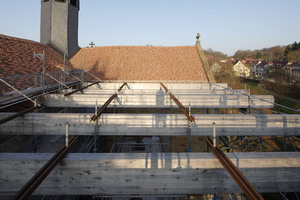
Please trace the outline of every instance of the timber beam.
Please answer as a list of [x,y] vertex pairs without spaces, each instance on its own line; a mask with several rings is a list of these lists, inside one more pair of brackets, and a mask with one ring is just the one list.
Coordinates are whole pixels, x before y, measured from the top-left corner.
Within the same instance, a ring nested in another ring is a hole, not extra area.
[[[34,195],[97,195],[101,196],[128,195],[166,195],[216,193],[241,193],[242,191],[229,174],[223,167],[213,153],[137,153],[97,154],[93,153],[77,154],[71,153],[57,165],[39,187],[35,190]],[[260,193],[283,192],[300,192],[300,154],[297,152],[258,152],[254,153],[226,153],[227,156]],[[22,153],[18,154],[12,153],[0,153],[0,195],[11,195],[16,193],[53,155],[48,153]]]
[[[218,136],[258,136],[267,135],[274,136],[278,135],[295,136],[300,136],[300,115],[238,115],[196,114],[194,115],[196,122],[191,125],[190,130],[191,136],[211,136],[213,131],[213,123],[216,123],[216,132]],[[175,136],[184,136],[188,135],[188,121],[184,115],[180,114],[109,114],[103,113],[98,120],[98,127],[96,135],[144,135]],[[70,135],[94,135],[96,122],[91,122],[90,119],[93,113],[29,113],[21,117],[14,119],[0,126],[0,134],[17,135],[65,135],[65,124],[69,122]],[[7,117],[16,113],[0,113],[0,119]]]
[[[260,108],[273,108],[274,98],[272,95],[254,95],[232,94],[227,95],[213,94],[174,94],[179,101],[181,102],[183,106],[188,107],[190,103],[191,108]],[[170,97],[169,94],[165,94],[163,90],[161,90],[156,93],[150,94],[118,94],[118,97],[114,99],[108,107],[133,108],[169,108],[176,105]],[[48,107],[94,107],[97,100],[99,105],[103,105],[111,95],[107,94],[93,95],[95,94],[73,94],[72,96],[66,97],[62,94],[52,94],[45,96],[43,104]]]
[[[168,83],[164,82],[164,83],[170,90],[177,89],[187,90],[190,89],[206,90],[219,89],[223,89],[228,87],[228,83],[218,83],[214,84],[206,83]],[[132,90],[141,89],[153,89],[158,90],[161,88],[160,83],[162,81],[155,83],[131,83],[127,81],[123,81],[127,83],[128,89]],[[96,85],[94,85],[86,89],[87,90],[111,89],[115,89],[115,90],[121,86],[124,83],[121,82],[117,83],[100,83]]]
[[[223,95],[228,94],[226,95],[234,94],[238,95],[239,94],[248,94],[249,92],[245,90],[239,90],[219,89],[211,89],[213,90],[205,89],[172,89],[171,92],[176,95],[178,94],[180,95],[195,94],[199,94],[208,95],[208,94],[212,95],[214,94]],[[120,94],[154,94],[161,93],[161,89],[126,89],[128,88],[121,90]],[[88,94],[101,95],[105,94],[107,95],[112,94],[117,91],[114,89],[96,89],[90,90],[86,89],[81,93]],[[66,92],[71,92],[71,90],[66,90]]]

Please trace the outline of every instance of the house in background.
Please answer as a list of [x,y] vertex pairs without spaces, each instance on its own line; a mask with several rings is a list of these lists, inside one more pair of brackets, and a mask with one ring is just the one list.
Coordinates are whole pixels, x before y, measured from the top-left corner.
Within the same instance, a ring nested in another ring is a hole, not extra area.
[[234,72],[235,76],[244,77],[249,77],[250,75],[250,69],[240,61],[238,61],[232,68],[232,69]]
[[300,69],[292,69],[292,75],[296,80],[296,81],[300,82]]
[[300,63],[296,62],[289,62],[284,68],[288,74],[289,73],[293,78],[293,80],[298,81],[300,81]]
[[275,71],[283,69],[288,63],[288,61],[274,61],[274,63],[272,63],[269,67],[269,75],[271,75],[275,73]]
[[215,74],[220,72],[221,70],[221,66],[217,63],[213,63],[215,64],[211,65],[211,71]]
[[269,62],[267,61],[258,61],[258,62],[254,64],[251,68],[251,72],[253,77],[258,78],[266,77],[267,73],[269,72],[270,66]]

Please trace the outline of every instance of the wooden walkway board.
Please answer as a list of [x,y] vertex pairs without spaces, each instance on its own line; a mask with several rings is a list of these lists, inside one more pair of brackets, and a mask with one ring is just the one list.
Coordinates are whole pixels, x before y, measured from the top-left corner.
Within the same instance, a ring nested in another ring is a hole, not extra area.
[[[129,195],[190,194],[213,193],[234,193],[241,192],[238,186],[212,153],[124,153],[116,154],[69,154],[49,175],[35,192],[36,195],[124,195]],[[296,152],[264,153],[227,153],[228,157],[233,161],[259,192],[299,192],[300,184],[300,154]],[[37,154],[23,153],[19,154],[7,153],[1,153],[0,158],[0,195],[14,193],[54,154]]]
[[[191,135],[200,136],[211,136],[213,131],[212,124],[216,122],[216,127],[217,135],[245,136],[250,135],[258,136],[269,135],[283,135],[300,136],[300,115],[221,115],[213,114],[209,115],[203,114],[194,115],[196,122],[192,124],[191,131]],[[186,118],[183,114],[103,114],[98,121],[99,127],[97,135],[141,135],[175,136],[183,136],[188,135],[188,122]],[[70,135],[91,135],[95,134],[95,128],[96,122],[91,122],[90,118],[92,114],[82,113],[30,113],[1,125],[0,130],[0,134],[23,135],[65,135],[65,125],[68,121],[69,125]],[[0,119],[13,114],[14,113],[0,113]]]

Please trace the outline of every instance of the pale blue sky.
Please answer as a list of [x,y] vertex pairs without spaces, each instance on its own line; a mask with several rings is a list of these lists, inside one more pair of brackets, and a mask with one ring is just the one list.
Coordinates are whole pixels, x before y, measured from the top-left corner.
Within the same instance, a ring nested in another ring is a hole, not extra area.
[[[201,34],[201,43],[204,49],[211,48],[214,50],[221,51],[229,55],[233,55],[238,49],[257,49],[279,45],[291,44],[295,41],[300,42],[300,0],[205,0],[92,0],[81,0],[79,20],[79,46],[86,47],[91,40],[98,46],[133,45],[143,45],[150,44],[156,46],[171,46],[194,45],[197,31]],[[40,0],[1,0],[0,13],[0,34],[3,34],[32,40],[39,41],[40,27]]]

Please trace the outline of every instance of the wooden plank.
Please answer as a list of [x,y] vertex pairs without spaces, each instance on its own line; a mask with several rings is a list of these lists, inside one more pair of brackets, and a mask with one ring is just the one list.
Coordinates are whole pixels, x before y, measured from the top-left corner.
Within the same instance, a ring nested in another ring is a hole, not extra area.
[[[216,122],[216,129],[217,135],[222,136],[232,135],[241,136],[283,135],[294,136],[300,136],[300,115],[217,115],[215,114],[207,115],[195,114],[196,122],[192,124],[190,131],[191,135],[196,136],[208,136],[212,135],[212,124]],[[187,118],[182,114],[103,114],[98,121],[99,128],[97,134],[100,135],[149,135],[172,136],[184,136],[189,134]],[[90,122],[91,113],[29,113],[22,117],[17,118],[0,126],[0,133],[14,135],[65,135],[65,125],[68,121],[69,127],[70,135],[91,135],[95,134],[95,130],[96,122]],[[14,113],[0,113],[0,119],[13,114]]]
[[[270,95],[252,95],[248,98],[249,96],[232,94],[233,95],[203,94],[175,94],[176,98],[187,108],[190,104],[192,108],[262,108],[272,108],[274,101],[274,97]],[[169,95],[164,93],[162,90],[158,93],[154,94],[120,94],[116,97],[108,107],[135,108],[168,108],[171,106],[176,106],[175,103],[171,100]],[[65,97],[61,94],[50,94],[45,97],[43,104],[48,107],[95,107],[96,101],[98,102],[98,105],[103,105],[111,95],[107,94],[74,94],[68,97]]]
[[[69,154],[53,171],[40,186],[34,194],[39,195],[137,195],[163,195],[214,193],[230,193],[241,192],[239,188],[234,181],[212,153],[160,153],[150,154],[144,153],[132,154],[121,153],[119,154]],[[299,192],[300,184],[300,154],[296,152],[282,152],[270,153],[262,152],[260,153],[227,153],[227,155],[257,189],[260,192]],[[26,181],[30,177],[53,155],[51,154],[37,154],[23,153],[19,154],[7,153],[2,153],[0,156],[0,194],[14,194]]]

